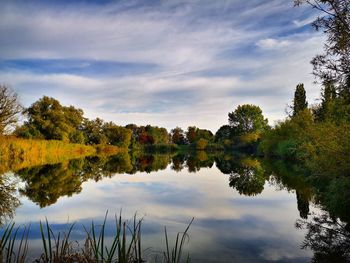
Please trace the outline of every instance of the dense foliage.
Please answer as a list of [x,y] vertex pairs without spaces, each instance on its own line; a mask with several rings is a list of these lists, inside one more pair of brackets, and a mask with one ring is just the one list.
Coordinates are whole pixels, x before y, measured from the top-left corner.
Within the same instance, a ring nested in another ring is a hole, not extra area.
[[229,114],[229,124],[232,128],[232,132],[236,135],[241,135],[249,133],[260,133],[264,131],[267,127],[269,122],[265,119],[259,106],[246,104],[244,105],[239,105],[235,111]]
[[83,112],[81,109],[77,109],[72,106],[68,107],[63,106],[55,99],[44,96],[44,97],[34,103],[28,108],[24,112],[28,118],[24,125],[18,128],[15,133],[20,137],[31,138],[38,138],[50,140],[60,140],[70,142],[82,143],[84,139],[82,133],[78,129],[83,120]]
[[295,116],[300,112],[307,108],[308,104],[306,100],[306,92],[304,88],[304,84],[301,83],[296,86],[295,95],[294,93],[293,110],[293,116]]

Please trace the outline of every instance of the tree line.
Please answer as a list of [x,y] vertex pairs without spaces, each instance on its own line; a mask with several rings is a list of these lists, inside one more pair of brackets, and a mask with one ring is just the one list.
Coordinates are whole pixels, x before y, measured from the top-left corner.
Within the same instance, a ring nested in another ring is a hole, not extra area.
[[[198,148],[204,149],[207,144],[214,141],[214,136],[212,132],[208,130],[198,128],[194,126],[188,127],[187,131],[183,131],[180,127],[176,127],[169,132],[166,128],[148,125],[144,126],[138,126],[135,124],[129,124],[125,126],[118,125],[113,122],[107,122],[99,118],[91,120],[85,117],[83,110],[72,106],[64,106],[57,100],[53,98],[45,96],[35,102],[27,108],[23,108],[19,103],[17,96],[11,89],[4,85],[0,85],[0,108],[0,134],[11,134],[21,138],[51,140],[58,140],[70,143],[74,143],[92,145],[113,145],[125,148],[130,147],[137,148],[146,145],[165,145],[169,144],[182,145],[197,145]],[[18,119],[21,114],[26,119],[22,125],[18,125]]]
[[60,140],[68,142],[92,145],[97,144],[103,144],[135,148],[146,146],[167,145],[174,145],[178,146],[189,145],[198,150],[203,150],[207,148],[224,149],[236,148],[267,155],[285,158],[309,159],[330,154],[331,150],[339,155],[343,154],[348,144],[350,117],[350,21],[349,14],[350,5],[348,0],[295,0],[296,5],[307,3],[320,11],[320,15],[313,24],[316,30],[322,30],[327,37],[324,50],[324,54],[316,56],[311,62],[314,67],[314,74],[318,82],[322,85],[321,102],[315,105],[308,106],[304,84],[297,84],[290,115],[271,129],[259,106],[247,104],[238,106],[234,111],[228,114],[228,123],[220,127],[214,135],[211,131],[193,126],[188,127],[185,131],[178,126],[169,132],[164,128],[150,125],[140,126],[133,124],[122,126],[98,118],[91,120],[84,117],[83,110],[70,106],[63,106],[55,99],[44,96],[29,107],[23,110],[18,102],[17,95],[5,86],[0,86],[0,133],[8,132],[9,128],[15,124],[20,113],[26,116],[26,121],[21,125],[16,127],[13,134],[19,137],[52,140]]

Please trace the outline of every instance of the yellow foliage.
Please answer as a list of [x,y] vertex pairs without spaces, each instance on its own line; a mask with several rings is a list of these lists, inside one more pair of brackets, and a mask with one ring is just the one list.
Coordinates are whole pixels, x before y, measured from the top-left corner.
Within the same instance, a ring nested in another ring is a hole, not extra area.
[[196,144],[196,149],[199,150],[204,150],[206,147],[208,143],[209,142],[205,139],[202,138],[198,140]]
[[58,163],[70,159],[82,157],[96,153],[96,149],[92,146],[77,144],[72,144],[54,140],[40,140],[24,139],[8,136],[0,136],[0,174],[9,171],[15,171],[27,167],[37,165]]
[[251,132],[253,133],[248,133],[240,136],[240,141],[243,143],[252,143],[257,141],[261,136],[261,134],[257,132]]

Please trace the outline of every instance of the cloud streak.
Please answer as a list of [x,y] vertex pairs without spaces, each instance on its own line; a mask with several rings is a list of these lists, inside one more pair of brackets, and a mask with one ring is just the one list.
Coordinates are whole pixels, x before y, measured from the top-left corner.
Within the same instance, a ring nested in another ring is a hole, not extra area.
[[239,104],[252,103],[260,105],[270,122],[283,118],[285,105],[290,101],[295,85],[300,82],[305,82],[311,102],[318,96],[318,87],[313,86],[309,61],[321,47],[322,37],[311,31],[307,24],[314,15],[303,8],[297,9],[281,0],[265,1],[250,1],[244,4],[240,1],[178,1],[151,2],[132,1],[107,2],[103,4],[81,2],[68,5],[56,3],[50,5],[45,2],[38,1],[33,4],[9,1],[2,4],[0,23],[1,46],[0,53],[0,81],[10,84],[19,94],[27,106],[43,95],[54,96],[66,104],[73,104],[84,109],[89,118],[100,117],[123,124],[134,122],[138,124],[148,123],[168,127],[195,125],[215,131],[227,121],[227,114]]

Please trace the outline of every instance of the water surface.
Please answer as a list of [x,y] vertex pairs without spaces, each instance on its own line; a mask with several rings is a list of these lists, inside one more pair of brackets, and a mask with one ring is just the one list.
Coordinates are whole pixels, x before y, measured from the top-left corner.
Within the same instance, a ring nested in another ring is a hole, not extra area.
[[[47,218],[55,231],[67,229],[69,223],[76,222],[77,227],[73,234],[73,239],[81,240],[84,236],[82,225],[89,225],[92,221],[101,222],[107,210],[109,214],[107,231],[108,237],[113,235],[114,214],[118,214],[122,208],[123,219],[131,219],[135,213],[144,219],[142,227],[144,256],[151,261],[164,247],[164,225],[173,240],[177,232],[184,230],[193,216],[194,221],[189,230],[190,239],[186,246],[193,262],[309,262],[313,259],[330,257],[335,258],[336,250],[345,263],[349,252],[349,228],[344,219],[332,218],[319,201],[315,192],[304,171],[297,166],[277,161],[268,162],[246,157],[215,155],[200,152],[192,155],[156,155],[146,154],[135,156],[125,154],[107,157],[89,157],[58,164],[26,168],[6,176],[12,180],[17,180],[18,193],[12,192],[13,196],[19,196],[20,205],[14,204],[14,220],[19,224],[31,224],[30,242],[31,250],[35,251],[40,245],[39,221]],[[328,232],[316,227],[323,224],[326,219],[327,227],[337,231]],[[326,243],[318,242],[319,238],[327,239]]]

